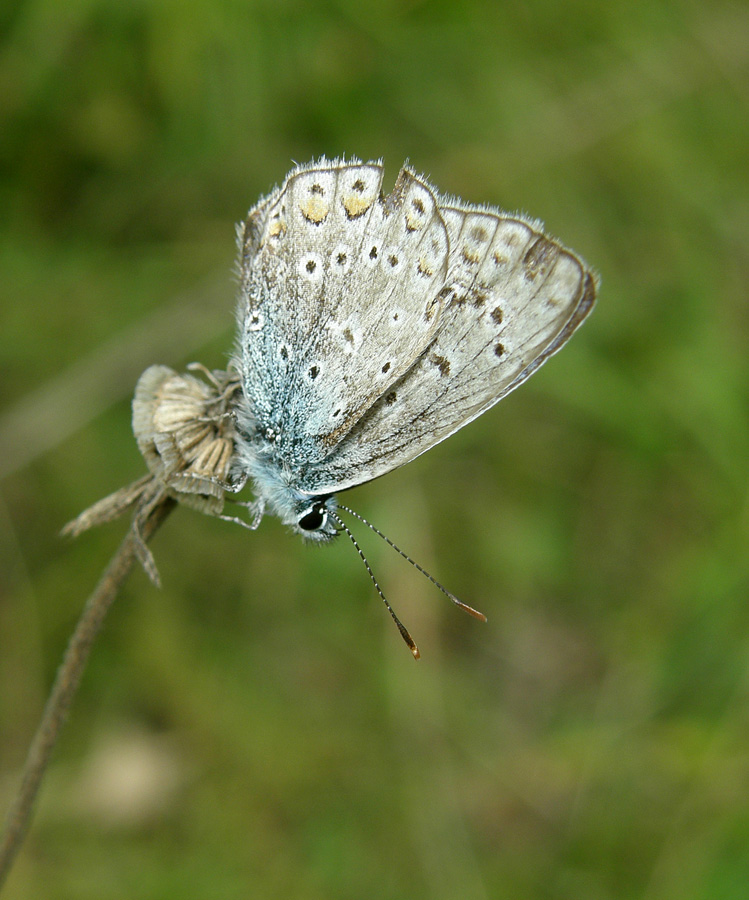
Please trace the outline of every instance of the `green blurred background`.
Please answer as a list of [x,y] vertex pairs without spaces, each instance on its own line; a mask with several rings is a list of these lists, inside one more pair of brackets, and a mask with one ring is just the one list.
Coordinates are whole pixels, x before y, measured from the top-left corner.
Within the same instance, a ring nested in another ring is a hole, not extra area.
[[500,406],[416,462],[345,497],[439,579],[490,617],[486,627],[462,614],[372,534],[356,529],[384,590],[420,645],[423,660],[414,663],[347,541],[312,550],[270,518],[254,534],[188,510],[177,510],[153,543],[164,586],[159,592],[137,571],[109,615],[45,784],[32,830],[6,890],[12,900],[327,898],[474,900],[501,898],[745,898],[749,895],[748,316],[749,234],[749,7],[731,2],[378,2],[281,0],[150,2],[11,0],[0,7],[0,270],[2,274],[0,464],[0,799],[6,807],[58,661],[86,597],[125,531],[124,520],[67,543],[57,533],[81,509],[145,471],[130,431],[129,403],[137,376],[150,363],[224,365],[233,340],[234,223],[297,162],[322,154],[385,158],[388,189],[406,156],[444,192],[537,216],[602,274],[599,306],[567,348]]

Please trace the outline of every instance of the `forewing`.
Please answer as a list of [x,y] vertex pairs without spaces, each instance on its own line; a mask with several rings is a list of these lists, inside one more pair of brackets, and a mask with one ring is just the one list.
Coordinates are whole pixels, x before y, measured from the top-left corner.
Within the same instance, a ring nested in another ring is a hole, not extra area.
[[569,339],[591,310],[596,294],[597,281],[580,258],[543,233],[540,225],[520,217],[443,201],[439,209],[448,229],[450,248],[446,285],[449,289],[435,340],[403,376],[372,407],[323,463],[309,472],[302,489],[315,493],[333,492],[367,481],[411,460],[484,412],[523,382]]
[[411,172],[402,171],[390,196],[381,197],[382,165],[323,161],[293,171],[282,187],[253,209],[240,232],[240,244],[239,365],[245,394],[260,432],[273,439],[280,457],[293,467],[318,463],[330,454],[393,381],[404,375],[435,337],[448,265],[448,234],[432,190]]

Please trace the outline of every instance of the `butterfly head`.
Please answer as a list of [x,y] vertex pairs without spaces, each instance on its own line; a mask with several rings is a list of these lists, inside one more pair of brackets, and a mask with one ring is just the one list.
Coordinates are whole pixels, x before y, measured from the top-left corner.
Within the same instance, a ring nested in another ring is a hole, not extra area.
[[334,496],[313,498],[305,498],[304,504],[298,502],[296,512],[296,524],[292,523],[292,528],[308,540],[320,542],[327,542],[337,536],[338,532],[335,522],[335,513],[336,504]]

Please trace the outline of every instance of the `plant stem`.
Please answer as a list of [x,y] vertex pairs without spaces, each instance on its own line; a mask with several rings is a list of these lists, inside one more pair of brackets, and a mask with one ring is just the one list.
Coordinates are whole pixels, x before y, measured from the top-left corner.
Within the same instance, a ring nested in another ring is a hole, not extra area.
[[155,495],[138,532],[133,526],[127,534],[86,603],[67,647],[25,762],[20,786],[9,810],[0,845],[0,891],[4,884],[29,827],[35,800],[62,727],[81,679],[93,644],[102,626],[107,613],[138,558],[138,544],[149,540],[175,506],[177,502],[162,491],[161,496]]

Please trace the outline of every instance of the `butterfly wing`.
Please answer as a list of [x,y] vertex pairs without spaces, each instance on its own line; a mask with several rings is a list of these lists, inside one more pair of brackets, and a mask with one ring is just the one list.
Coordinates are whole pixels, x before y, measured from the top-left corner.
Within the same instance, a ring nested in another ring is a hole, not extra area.
[[580,258],[543,233],[539,223],[489,209],[460,205],[457,201],[439,199],[439,210],[448,231],[450,249],[442,311],[436,336],[399,380],[387,389],[324,461],[309,470],[301,488],[312,493],[332,493],[372,479],[415,458],[481,414],[521,384],[566,342],[592,309],[597,289],[596,279]]
[[239,231],[240,259],[239,345],[237,362],[251,419],[264,440],[272,441],[279,458],[296,472],[323,462],[395,379],[400,379],[435,339],[444,298],[439,294],[448,272],[448,232],[431,189],[411,172],[403,169],[390,196],[381,197],[382,164],[323,160],[294,170],[280,188],[258,204]]

